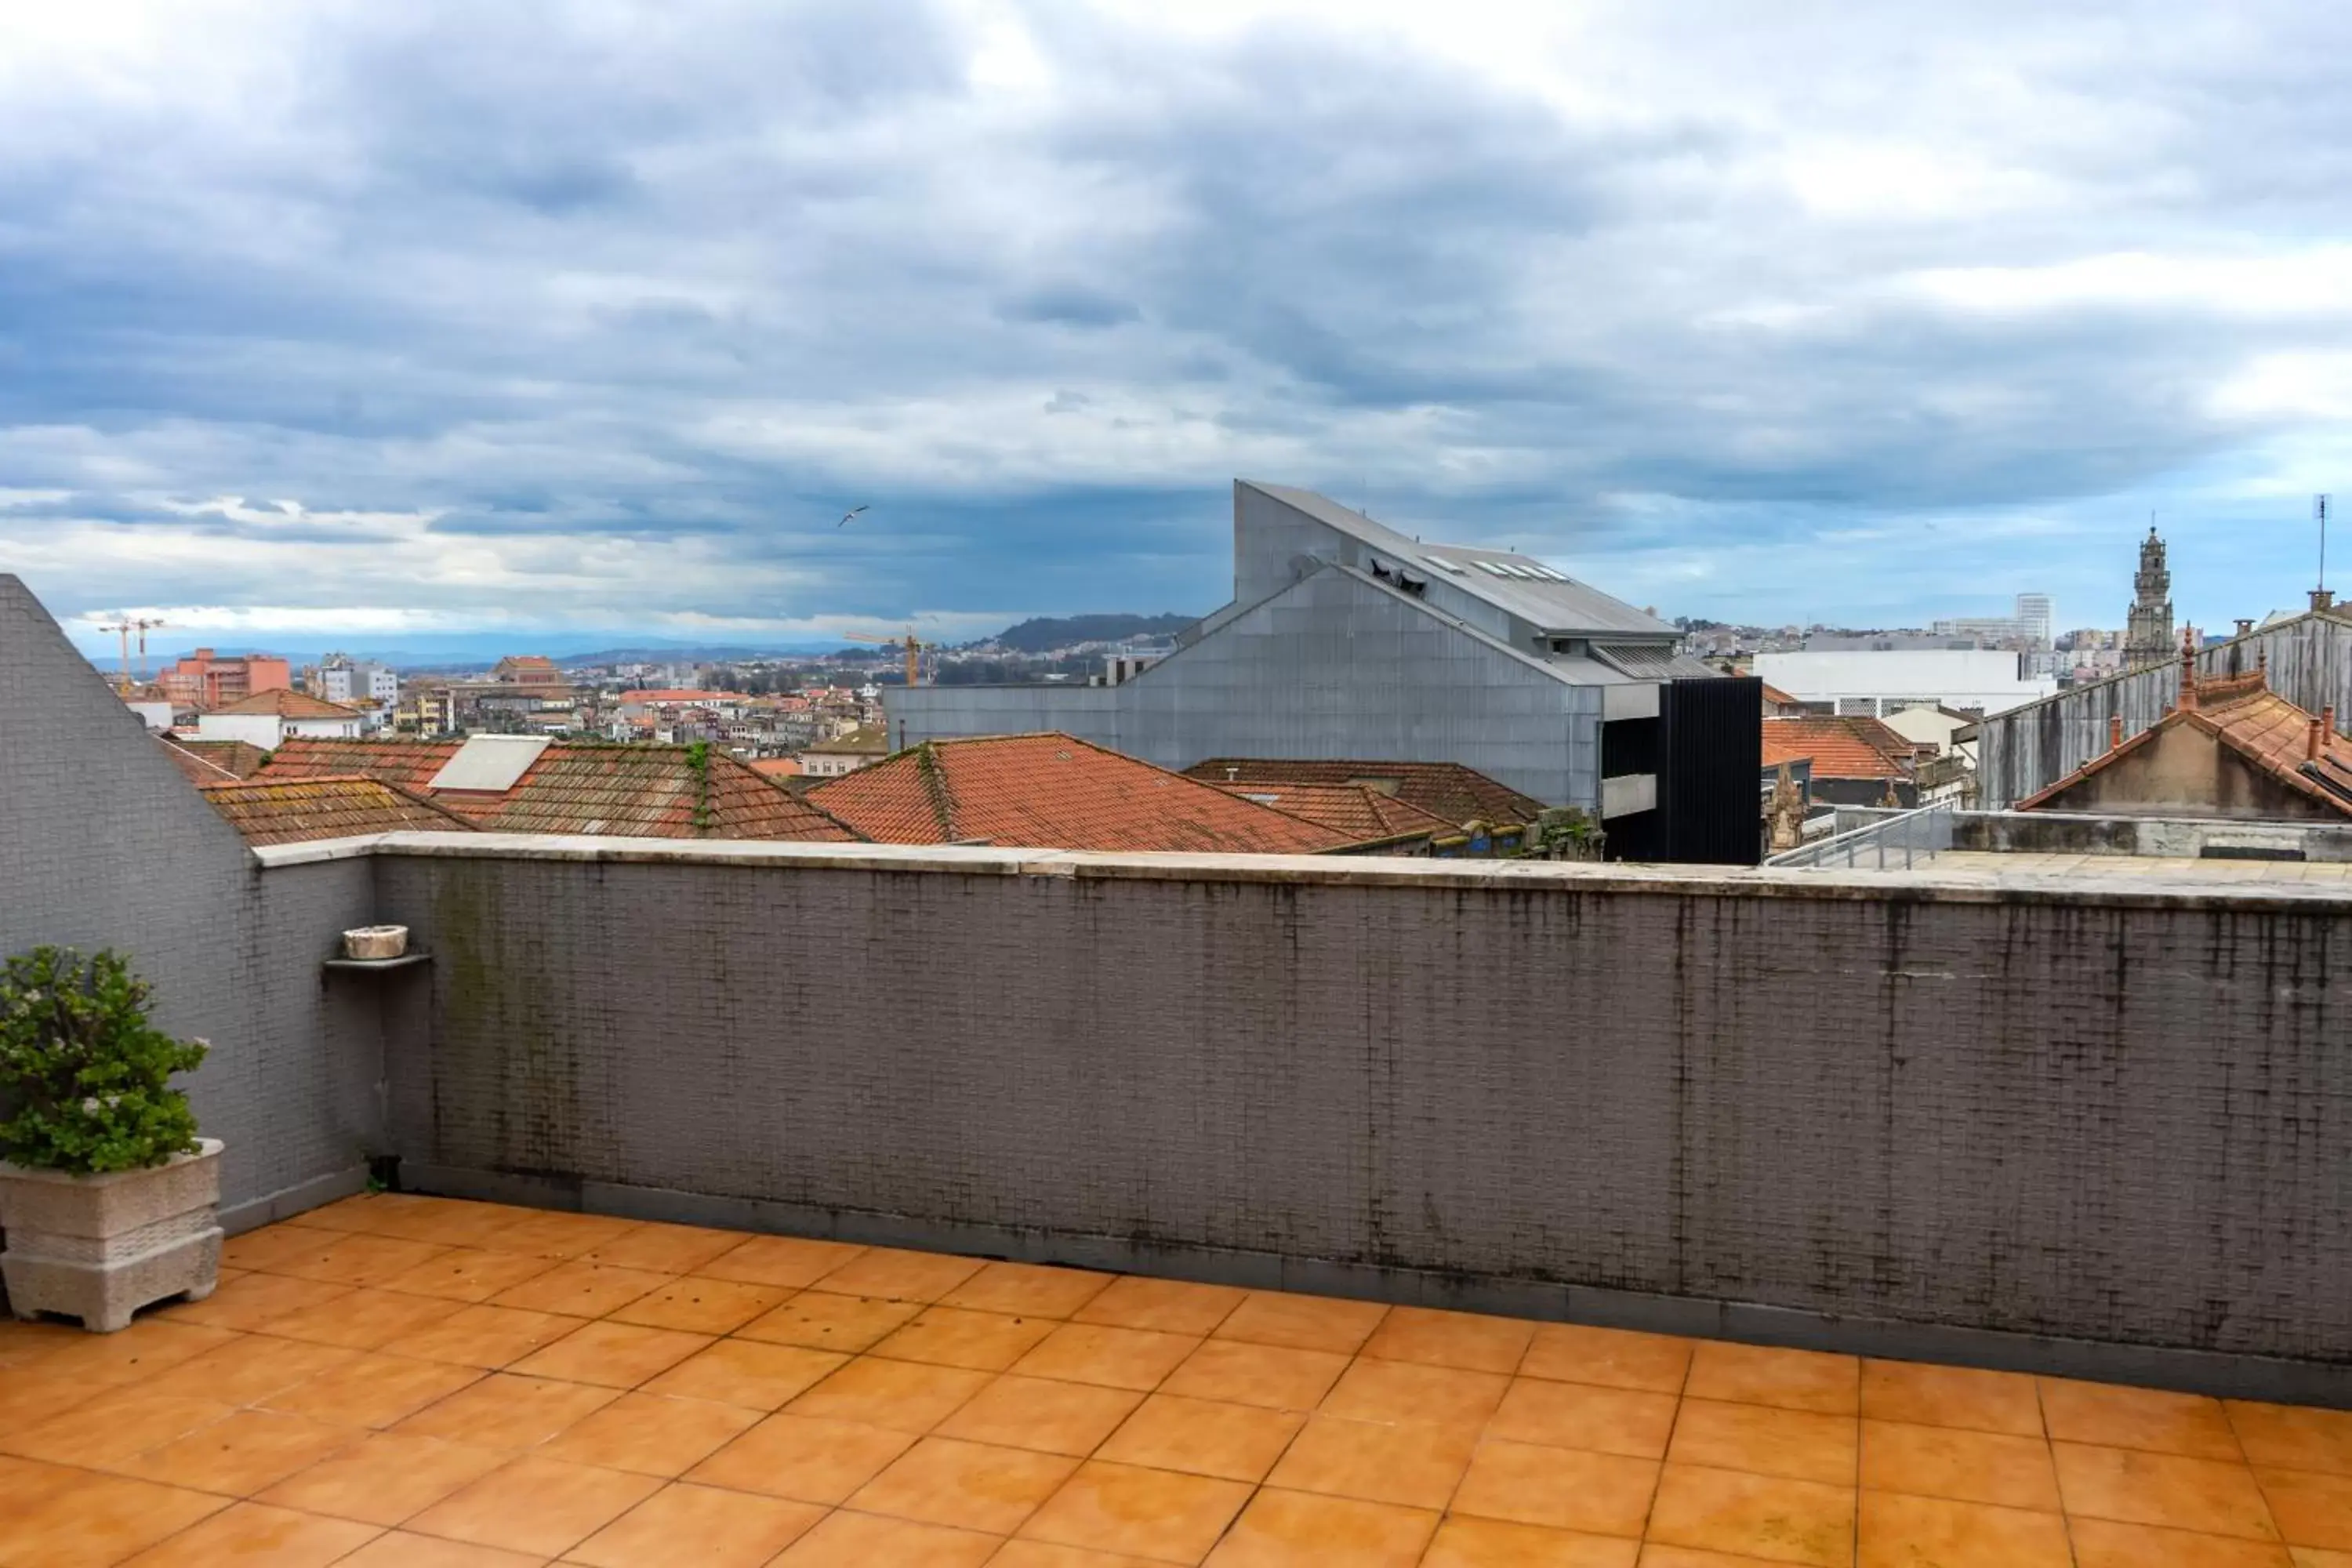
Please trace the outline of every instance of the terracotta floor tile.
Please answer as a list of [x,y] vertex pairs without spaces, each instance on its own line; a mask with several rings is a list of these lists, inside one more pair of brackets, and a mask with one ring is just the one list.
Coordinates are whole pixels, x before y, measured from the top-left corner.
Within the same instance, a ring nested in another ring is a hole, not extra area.
[[298,1217],[302,1226],[340,1231],[385,1233],[383,1226],[395,1216],[415,1217],[434,1212],[445,1200],[421,1194],[362,1193],[308,1209]]
[[581,1326],[574,1332],[515,1363],[513,1370],[523,1373],[626,1388],[646,1382],[713,1342],[711,1336],[599,1321]]
[[1860,1361],[1850,1356],[1716,1342],[1701,1342],[1696,1348],[1685,1393],[1691,1397],[1758,1405],[1837,1415],[1858,1415]]
[[697,1568],[758,1568],[825,1517],[818,1506],[738,1491],[686,1484],[667,1486],[568,1553],[563,1561],[593,1568],[672,1568],[673,1564],[690,1563]]
[[1240,1288],[1122,1275],[1073,1314],[1075,1321],[1194,1335],[1208,1335],[1247,1298]]
[[1241,1405],[1158,1394],[1148,1398],[1095,1453],[1101,1459],[1253,1482],[1264,1479],[1305,1422],[1298,1414]]
[[872,1355],[992,1371],[1006,1370],[1060,1326],[1057,1320],[1008,1315],[935,1304],[872,1347]]
[[1309,1419],[1280,1457],[1266,1482],[1277,1488],[1427,1509],[1444,1509],[1466,1470],[1478,1441],[1475,1433],[1466,1428],[1359,1422],[1318,1415]]
[[236,1503],[127,1561],[129,1568],[325,1568],[380,1532],[377,1527],[345,1520],[327,1519],[250,1502]]
[[2221,1402],[2199,1395],[2051,1378],[2038,1379],[2049,1436],[2057,1441],[2174,1454],[2241,1464],[2244,1457]]
[[2254,1472],[2282,1537],[2292,1545],[2352,1552],[2352,1478],[2264,1467]]
[[226,1237],[221,1254],[224,1266],[276,1272],[276,1265],[287,1259],[303,1257],[331,1243],[341,1234],[312,1227],[280,1223]]
[[377,1428],[390,1426],[483,1376],[480,1369],[373,1352],[359,1352],[332,1369],[259,1400],[260,1406],[332,1423]]
[[820,1282],[828,1292],[930,1303],[975,1276],[984,1265],[984,1260],[950,1255],[884,1247],[870,1247],[824,1277]]
[[2225,1404],[2225,1410],[2249,1461],[2253,1464],[2352,1476],[2352,1412],[2233,1401]]
[[87,1474],[13,1514],[0,1538],[0,1562],[11,1568],[107,1568],[229,1506],[230,1499],[121,1477]]
[[2076,1517],[2068,1521],[2078,1568],[2299,1568],[2290,1548],[2279,1543],[2252,1542]]
[[1681,1403],[1668,1457],[1673,1462],[1853,1487],[1857,1472],[1858,1423],[1851,1417],[1688,1398]]
[[2256,1540],[2279,1539],[2254,1477],[2244,1466],[2173,1455],[2060,1442],[2053,1444],[2063,1500],[2069,1514]]
[[602,1317],[671,1282],[676,1276],[574,1259],[561,1264],[498,1293],[490,1301],[494,1305],[589,1318]]
[[850,1498],[847,1506],[856,1510],[1003,1535],[1014,1531],[1070,1474],[1080,1462],[1074,1458],[931,1436],[921,1440]]
[[51,1419],[66,1414],[114,1390],[68,1374],[51,1374],[37,1365],[26,1365],[0,1374],[0,1451],[7,1451],[9,1434],[22,1434]]
[[1124,1554],[1116,1554],[1035,1541],[1017,1540],[1006,1542],[987,1562],[989,1568],[1142,1568],[1148,1560]]
[[358,1233],[319,1232],[311,1232],[312,1245],[277,1259],[267,1271],[356,1287],[378,1287],[437,1256],[444,1249],[432,1244]]
[[1867,1489],[2052,1512],[2061,1510],[2055,1473],[2047,1445],[2040,1439],[1953,1428],[1867,1420],[1862,1423],[1861,1484]]
[[611,1239],[593,1247],[579,1255],[583,1261],[678,1275],[695,1272],[705,1264],[740,1247],[746,1239],[743,1233],[667,1223],[645,1223]]
[[450,1247],[478,1247],[534,1215],[537,1211],[466,1200],[437,1198],[426,1200],[430,1206],[384,1217],[374,1226],[374,1233]]
[[2028,1375],[1893,1361],[1865,1360],[1863,1364],[1861,1390],[1862,1414],[1873,1419],[1977,1430],[2039,1439],[2044,1435],[2035,1379]]
[[1369,1340],[1389,1310],[1381,1303],[1263,1290],[1251,1292],[1218,1326],[1213,1336],[1257,1343],[1353,1355]]
[[1200,1345],[1161,1384],[1159,1392],[1301,1411],[1316,1409],[1350,1363],[1343,1354],[1297,1350],[1212,1338]]
[[736,1331],[740,1337],[849,1353],[861,1353],[924,1310],[921,1303],[838,1295],[806,1289]]
[[[11,1318],[0,1318],[0,1372],[22,1367],[80,1340],[81,1331],[60,1323],[24,1321]],[[165,1310],[163,1315],[169,1316],[196,1304],[185,1303]],[[242,1325],[222,1324],[226,1327],[237,1327]]]
[[0,1455],[0,1520],[13,1518],[16,1511],[42,1500],[63,1487],[86,1479],[87,1473],[76,1468]]
[[986,1562],[1001,1544],[998,1537],[919,1522],[838,1510],[825,1518],[774,1561],[774,1568],[973,1568]]
[[2352,1551],[2339,1552],[2300,1546],[2294,1546],[2289,1549],[2292,1561],[2296,1568],[2352,1568]]
[[1638,1458],[1663,1459],[1675,1423],[1676,1399],[1667,1394],[1537,1379],[1514,1379],[1485,1430],[1491,1436],[1510,1440],[1618,1454]]
[[1608,1455],[1488,1439],[1478,1446],[1451,1504],[1454,1512],[1603,1535],[1639,1537],[1660,1469],[1656,1463]]
[[698,1399],[672,1398],[629,1393],[568,1428],[538,1450],[541,1456],[574,1463],[674,1478],[696,1465],[759,1421],[759,1411]]
[[461,1310],[458,1301],[364,1287],[335,1300],[283,1315],[267,1325],[263,1332],[270,1336],[358,1350],[379,1350],[391,1342],[424,1331]]
[[1943,1568],[2074,1568],[2064,1521],[2059,1515],[1937,1498],[1866,1491],[1862,1492],[1857,1538],[1859,1568],[1916,1568],[1926,1563]]
[[458,1308],[437,1321],[386,1342],[382,1349],[389,1354],[488,1370],[505,1367],[578,1330],[578,1320],[557,1314],[485,1305],[467,1305]]
[[474,1247],[457,1247],[444,1252],[384,1282],[384,1289],[469,1303],[484,1302],[497,1294],[559,1267],[555,1260],[526,1253],[503,1252]]
[[509,1461],[510,1455],[501,1451],[401,1434],[378,1432],[260,1492],[260,1500],[290,1509],[386,1527],[399,1524]]
[[1140,1392],[1007,1374],[994,1380],[935,1428],[939,1436],[1079,1457],[1090,1455],[1144,1399]]
[[352,1287],[273,1274],[247,1273],[220,1284],[212,1296],[202,1301],[183,1301],[161,1310],[157,1316],[166,1321],[247,1331],[257,1330],[286,1313],[320,1305],[352,1292]]
[[1251,1496],[1248,1484],[1097,1461],[1086,1462],[1021,1528],[1024,1537],[1096,1550],[1182,1563],[1199,1563]]
[[1638,1561],[1639,1568],[1780,1568],[1768,1560],[1741,1554],[1726,1553],[1654,1542],[1643,1544]]
[[72,1376],[96,1387],[125,1387],[144,1382],[164,1370],[234,1341],[237,1336],[229,1330],[151,1318],[133,1322],[129,1328],[111,1334],[76,1333],[72,1342],[53,1351],[35,1364],[44,1376]]
[[1538,1324],[1518,1370],[1521,1375],[1659,1393],[1681,1394],[1686,1378],[1696,1342],[1664,1335],[1571,1324]]
[[224,1403],[116,1390],[29,1427],[0,1427],[0,1451],[56,1464],[91,1467],[105,1466],[176,1439],[233,1415],[236,1407]]
[[818,1239],[762,1236],[753,1237],[696,1268],[695,1272],[714,1278],[796,1289],[807,1288],[866,1250],[862,1246]]
[[940,1304],[1029,1318],[1069,1319],[1115,1280],[1112,1275],[1076,1268],[1000,1261],[990,1263],[941,1298]]
[[542,1568],[543,1557],[395,1531],[378,1537],[339,1563],[336,1568]]
[[1360,1358],[1352,1363],[1326,1396],[1319,1409],[1326,1414],[1359,1420],[1481,1426],[1494,1412],[1511,1381],[1504,1375],[1407,1363]]
[[1456,1516],[1444,1520],[1423,1562],[1423,1568],[1635,1568],[1641,1547],[1636,1542],[1507,1522]]
[[769,1416],[688,1473],[687,1480],[824,1505],[838,1505],[917,1441],[913,1434],[855,1422],[781,1415]]
[[269,1411],[243,1410],[163,1446],[109,1466],[121,1472],[170,1486],[243,1497],[260,1490],[355,1442],[362,1434],[353,1427],[326,1425],[302,1416]]
[[1662,1474],[1647,1534],[1652,1541],[1825,1568],[1846,1568],[1853,1563],[1857,1500],[1853,1489],[1786,1479],[1669,1463]]
[[917,1434],[928,1433],[990,1382],[987,1374],[971,1370],[863,1358],[841,1368],[793,1401],[790,1408],[793,1414],[866,1423]]
[[1524,1321],[1462,1312],[1403,1306],[1391,1308],[1360,1352],[1365,1356],[1505,1374],[1515,1373],[1530,1342],[1537,1325]]
[[274,1394],[359,1359],[360,1352],[331,1346],[257,1335],[230,1342],[183,1363],[137,1385],[142,1393],[210,1400],[234,1405],[255,1404]]
[[1061,1324],[1013,1365],[1021,1373],[1139,1390],[1154,1389],[1202,1342],[1192,1336],[1076,1322]]
[[1337,1562],[1365,1568],[1413,1568],[1433,1534],[1439,1516],[1433,1511],[1351,1499],[1278,1490],[1269,1488],[1255,1495],[1206,1561],[1211,1568],[1316,1568]]
[[785,1405],[845,1364],[848,1359],[837,1353],[739,1339],[720,1339],[644,1384],[644,1393],[718,1401],[758,1411],[772,1411]]
[[613,1216],[559,1211],[528,1211],[522,1219],[488,1232],[473,1244],[497,1250],[529,1253],[558,1259],[571,1258],[592,1249],[610,1247],[639,1227],[640,1223]]
[[515,1551],[554,1556],[586,1539],[659,1489],[663,1483],[654,1477],[564,1463],[529,1455],[481,1478],[411,1520],[406,1527],[413,1531]]
[[522,1449],[540,1444],[620,1396],[618,1390],[502,1373],[483,1377],[396,1425],[394,1431],[501,1449]]
[[609,1314],[616,1321],[708,1334],[727,1334],[775,1308],[793,1293],[786,1288],[691,1276],[677,1279]]

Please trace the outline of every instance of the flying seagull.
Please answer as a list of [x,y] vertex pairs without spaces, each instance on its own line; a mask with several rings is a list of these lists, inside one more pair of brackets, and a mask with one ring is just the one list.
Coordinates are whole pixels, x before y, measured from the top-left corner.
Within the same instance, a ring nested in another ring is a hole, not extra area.
[[860,505],[844,515],[835,527],[841,527],[869,509],[869,505]]

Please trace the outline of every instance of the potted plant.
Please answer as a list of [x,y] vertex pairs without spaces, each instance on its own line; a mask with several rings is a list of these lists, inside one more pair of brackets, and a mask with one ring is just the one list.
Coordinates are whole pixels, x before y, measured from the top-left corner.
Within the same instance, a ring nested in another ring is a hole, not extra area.
[[77,1317],[91,1331],[119,1331],[142,1306],[179,1294],[200,1300],[215,1288],[222,1237],[217,1220],[220,1142],[198,1137],[187,1099],[169,1079],[199,1065],[209,1047],[204,1039],[180,1040],[152,1026],[146,1013],[150,990],[112,951],[86,959],[73,951],[45,947],[9,959],[0,975],[0,1228],[6,1239],[0,1264],[11,1308],[21,1318],[49,1312]]

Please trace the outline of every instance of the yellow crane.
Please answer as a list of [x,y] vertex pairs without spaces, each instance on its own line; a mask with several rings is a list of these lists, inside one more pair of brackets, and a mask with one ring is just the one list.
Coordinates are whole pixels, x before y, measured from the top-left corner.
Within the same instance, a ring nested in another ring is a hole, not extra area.
[[855,633],[842,633],[845,640],[885,646],[904,644],[905,683],[910,687],[920,684],[920,655],[926,646],[916,637],[910,626],[902,637],[886,637]]
[[131,666],[131,638],[135,632],[139,640],[141,679],[144,680],[146,666],[146,635],[148,631],[163,627],[167,624],[162,620],[132,616],[125,613],[119,620],[100,625],[97,629],[117,633],[120,638],[121,655],[119,689],[126,694],[133,686]]

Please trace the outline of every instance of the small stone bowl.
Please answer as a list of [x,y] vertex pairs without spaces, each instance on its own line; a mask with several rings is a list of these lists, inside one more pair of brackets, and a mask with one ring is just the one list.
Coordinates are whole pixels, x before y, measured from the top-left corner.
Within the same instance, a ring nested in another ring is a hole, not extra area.
[[402,957],[406,952],[409,928],[400,925],[384,925],[350,930],[342,933],[344,957],[354,960],[383,960]]

